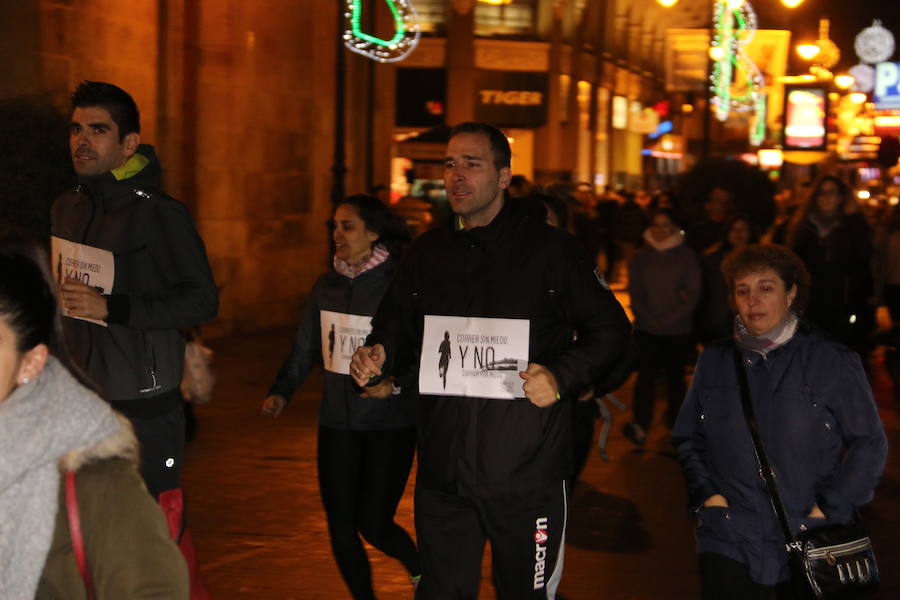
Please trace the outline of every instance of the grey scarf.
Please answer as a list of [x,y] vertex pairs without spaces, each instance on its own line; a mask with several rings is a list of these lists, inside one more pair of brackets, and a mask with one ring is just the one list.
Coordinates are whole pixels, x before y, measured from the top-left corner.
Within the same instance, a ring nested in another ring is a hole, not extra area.
[[119,432],[123,426],[108,405],[84,387],[54,358],[50,357],[41,375],[34,381],[19,386],[0,406],[0,590],[3,598],[22,599],[34,597],[52,540],[57,512],[60,477],[58,461],[71,451],[91,447]]
[[773,350],[786,344],[794,335],[798,326],[798,316],[790,310],[783,320],[770,330],[757,336],[750,333],[742,321],[739,315],[735,316],[733,336],[738,347],[746,351],[756,352],[765,357]]

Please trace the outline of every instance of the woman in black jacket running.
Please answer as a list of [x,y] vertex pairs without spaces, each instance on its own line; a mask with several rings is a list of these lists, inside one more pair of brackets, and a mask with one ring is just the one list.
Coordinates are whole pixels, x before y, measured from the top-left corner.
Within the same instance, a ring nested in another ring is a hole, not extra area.
[[361,393],[348,375],[350,356],[368,335],[371,319],[392,277],[396,264],[389,247],[410,240],[405,226],[375,197],[360,195],[348,197],[337,207],[333,219],[335,251],[332,268],[315,282],[291,349],[263,404],[263,414],[278,416],[315,361],[323,360],[325,369],[318,438],[318,471],[320,488],[336,562],[355,600],[374,598],[369,562],[359,534],[375,547],[402,562],[415,586],[420,576],[418,554],[410,535],[392,520],[408,479],[415,447],[414,382],[388,380]]

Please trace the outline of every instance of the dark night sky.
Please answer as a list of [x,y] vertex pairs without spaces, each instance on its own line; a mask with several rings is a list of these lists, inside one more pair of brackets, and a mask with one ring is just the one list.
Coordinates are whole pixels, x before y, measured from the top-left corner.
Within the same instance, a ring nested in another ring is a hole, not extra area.
[[[815,40],[818,36],[818,19],[823,18],[830,18],[830,37],[841,51],[841,59],[834,72],[843,72],[859,62],[853,48],[853,41],[857,34],[872,24],[874,19],[880,19],[883,26],[896,36],[896,46],[892,61],[900,61],[900,0],[806,0],[798,7],[792,10],[786,9],[779,0],[750,0],[758,15],[761,28],[790,28],[794,33],[792,44]],[[803,71],[804,68],[799,61],[792,64],[793,72]],[[792,51],[792,60],[797,55]]]

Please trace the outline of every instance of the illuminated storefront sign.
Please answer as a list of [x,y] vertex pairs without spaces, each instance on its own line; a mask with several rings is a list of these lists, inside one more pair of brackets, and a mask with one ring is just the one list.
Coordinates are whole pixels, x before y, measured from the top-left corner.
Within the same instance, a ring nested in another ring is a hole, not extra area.
[[900,108],[900,63],[886,62],[875,65],[874,100],[877,109],[882,110]]
[[548,78],[547,73],[485,70],[479,70],[476,77],[475,96],[474,102],[476,120],[492,123],[499,126],[530,128],[545,125],[547,118],[547,100]]
[[784,145],[787,150],[819,150],[824,149],[826,142],[826,135],[827,95],[824,88],[809,86],[790,86],[785,86],[785,108]]
[[761,149],[757,151],[758,163],[761,168],[768,169],[779,169],[783,164],[783,154],[781,150],[777,149]]

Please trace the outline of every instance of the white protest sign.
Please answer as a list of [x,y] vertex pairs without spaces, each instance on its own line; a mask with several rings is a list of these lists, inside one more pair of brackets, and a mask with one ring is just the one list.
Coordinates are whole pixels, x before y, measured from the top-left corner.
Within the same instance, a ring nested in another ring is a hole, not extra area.
[[426,394],[505,399],[524,398],[523,383],[518,372],[526,370],[528,361],[530,324],[528,320],[515,319],[437,316],[427,315],[425,319],[419,374],[419,393]]
[[[97,290],[101,294],[111,294],[115,278],[115,262],[112,252],[98,248],[66,240],[55,236],[51,236],[51,268],[58,285],[62,285],[66,279],[74,279]],[[100,325],[106,326],[105,321],[70,316],[63,307],[61,314]]]
[[371,316],[364,316],[334,312],[320,309],[321,338],[323,362],[326,370],[340,374],[349,375],[350,360],[357,347],[364,345],[365,340],[371,331]]

